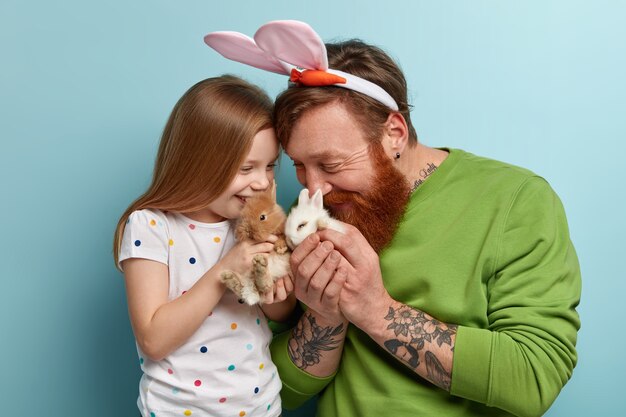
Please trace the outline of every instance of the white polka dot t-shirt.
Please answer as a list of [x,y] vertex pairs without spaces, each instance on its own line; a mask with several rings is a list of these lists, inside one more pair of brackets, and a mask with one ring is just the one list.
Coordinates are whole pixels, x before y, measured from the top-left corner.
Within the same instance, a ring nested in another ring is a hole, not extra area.
[[[221,300],[204,322],[185,344],[160,361],[151,361],[138,349],[140,365],[143,372],[138,405],[144,417],[277,416],[281,413],[280,391],[281,383],[269,353],[269,344],[272,336],[265,317],[259,307],[240,303],[233,293],[227,290]],[[169,269],[169,301],[180,297],[234,245],[234,236],[230,221],[209,224],[194,221],[179,214],[162,212],[157,210],[139,210],[131,214],[125,227],[120,254],[120,262],[129,258],[143,258],[165,263]]]

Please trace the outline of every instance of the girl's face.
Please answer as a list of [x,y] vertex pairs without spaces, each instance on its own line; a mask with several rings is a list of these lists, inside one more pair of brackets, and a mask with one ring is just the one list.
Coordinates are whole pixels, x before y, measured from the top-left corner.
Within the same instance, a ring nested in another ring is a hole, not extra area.
[[258,132],[253,139],[252,146],[238,173],[226,190],[205,209],[191,213],[185,213],[185,215],[195,220],[208,223],[213,223],[225,220],[238,218],[247,198],[257,192],[266,190],[274,179],[274,169],[278,155],[278,142],[275,136],[274,129],[270,128]]

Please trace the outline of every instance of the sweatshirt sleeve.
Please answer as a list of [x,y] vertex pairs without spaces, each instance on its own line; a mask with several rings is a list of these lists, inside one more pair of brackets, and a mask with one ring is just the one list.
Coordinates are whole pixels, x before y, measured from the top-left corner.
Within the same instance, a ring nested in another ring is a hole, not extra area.
[[288,343],[292,331],[286,331],[274,337],[270,347],[272,359],[277,367],[282,383],[281,398],[283,406],[287,409],[295,409],[312,397],[316,395],[322,390],[331,382],[335,375],[334,374],[324,378],[316,377],[303,371],[294,364],[291,360],[288,353]]
[[581,279],[578,260],[570,238],[564,210],[559,199],[548,184],[541,177],[529,177],[518,189],[508,210],[500,235],[494,273],[487,284],[488,308],[488,329],[459,327],[456,340],[451,389],[452,394],[505,410],[517,416],[540,416],[548,409],[571,376],[577,360],[575,345],[580,322],[576,309],[580,299]]

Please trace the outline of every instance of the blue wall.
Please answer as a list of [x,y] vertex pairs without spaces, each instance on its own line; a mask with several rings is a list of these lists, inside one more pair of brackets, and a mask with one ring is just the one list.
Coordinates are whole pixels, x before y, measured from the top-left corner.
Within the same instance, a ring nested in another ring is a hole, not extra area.
[[[123,282],[111,259],[112,233],[119,214],[148,184],[160,132],[176,99],[197,80],[227,72],[240,74],[275,95],[287,84],[284,78],[227,61],[204,45],[201,38],[208,31],[230,29],[252,34],[259,25],[275,18],[307,20],[327,40],[356,36],[383,47],[399,60],[408,77],[418,135],[429,146],[454,146],[530,168],[547,178],[564,201],[583,271],[582,327],[578,344],[580,360],[573,377],[547,416],[615,416],[623,403],[622,381],[626,370],[623,353],[626,281],[619,257],[624,256],[626,167],[622,160],[626,145],[626,3],[617,1],[381,1],[377,0],[297,2],[291,1],[113,1],[104,2],[3,0],[0,4],[0,213],[0,274],[3,289],[0,296],[0,413],[4,416],[136,416],[138,365],[127,314]],[[289,202],[298,191],[290,164],[286,160],[278,177],[282,204]]]

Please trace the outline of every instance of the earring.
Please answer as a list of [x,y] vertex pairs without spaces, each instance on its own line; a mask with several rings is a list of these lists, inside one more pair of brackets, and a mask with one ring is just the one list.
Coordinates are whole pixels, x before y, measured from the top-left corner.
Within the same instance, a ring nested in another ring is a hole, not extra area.
[[400,154],[398,151],[395,155],[395,158],[396,160],[400,158]]

